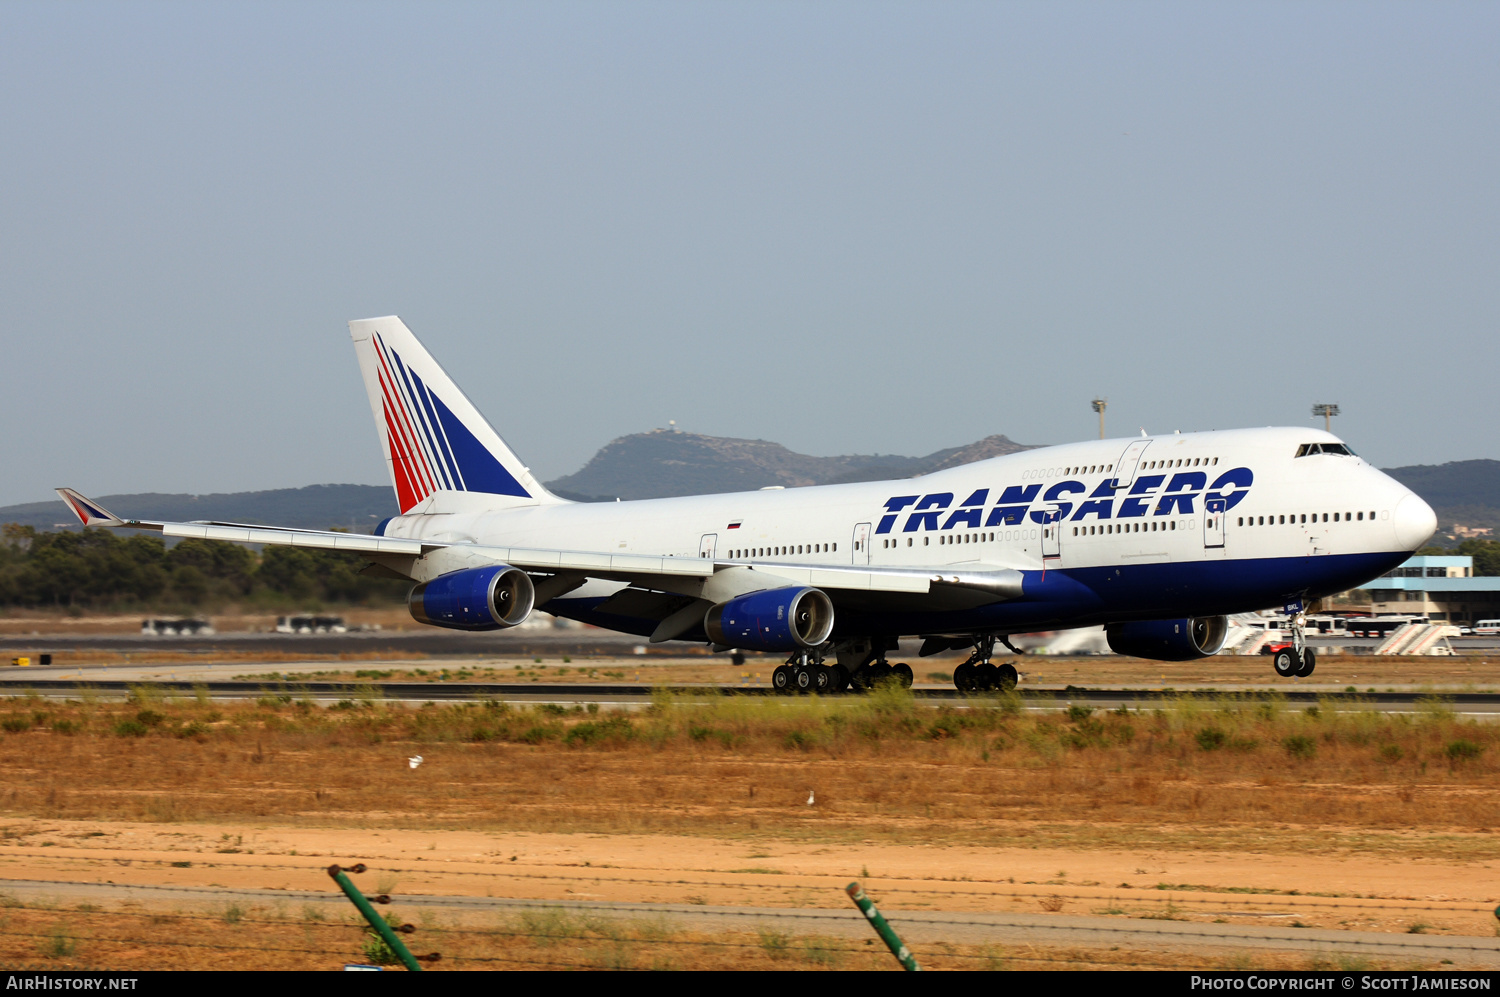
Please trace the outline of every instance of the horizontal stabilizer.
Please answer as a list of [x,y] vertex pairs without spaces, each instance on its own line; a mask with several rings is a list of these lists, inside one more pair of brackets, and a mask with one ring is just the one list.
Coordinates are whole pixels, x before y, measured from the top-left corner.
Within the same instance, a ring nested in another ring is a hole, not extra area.
[[56,492],[74,513],[85,527],[94,526],[122,526],[124,521],[95,502],[87,498],[75,490],[68,488],[56,488]]

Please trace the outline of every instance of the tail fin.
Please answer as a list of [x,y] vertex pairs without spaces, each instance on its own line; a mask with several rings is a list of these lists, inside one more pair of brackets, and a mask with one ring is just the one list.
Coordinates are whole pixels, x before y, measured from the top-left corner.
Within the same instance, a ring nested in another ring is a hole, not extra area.
[[546,491],[399,318],[390,316],[349,322],[367,392],[402,514],[467,512],[563,502]]

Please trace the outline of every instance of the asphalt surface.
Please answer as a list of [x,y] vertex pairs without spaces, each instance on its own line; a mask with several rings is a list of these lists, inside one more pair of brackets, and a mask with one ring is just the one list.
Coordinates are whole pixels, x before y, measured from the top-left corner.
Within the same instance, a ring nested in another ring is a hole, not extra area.
[[[329,634],[280,634],[272,632],[239,632],[200,636],[169,636],[134,634],[83,635],[0,635],[0,647],[50,654],[72,650],[115,651],[132,654],[165,651],[196,653],[225,652],[326,655],[335,654],[380,654],[398,658],[404,655],[483,657],[489,656],[628,655],[640,646],[648,656],[684,657],[697,654],[724,659],[727,655],[708,655],[702,645],[671,643],[651,645],[645,637],[596,629],[566,629],[544,628],[471,633],[431,628],[416,630],[391,630]],[[1354,654],[1375,649],[1383,639],[1310,636],[1307,642],[1316,649],[1345,648]],[[1500,637],[1463,637],[1449,640],[1456,652],[1500,650]],[[908,641],[908,656],[915,656],[916,641]]]
[[[0,696],[35,694],[51,698],[71,698],[83,693],[124,698],[138,685],[148,684],[166,694],[191,696],[204,692],[215,699],[250,699],[272,694],[332,701],[367,698],[373,694],[388,701],[419,702],[498,700],[513,703],[598,704],[629,707],[649,705],[655,692],[663,688],[675,694],[768,697],[776,694],[768,685],[679,684],[660,686],[626,683],[548,683],[366,682],[173,680],[150,676],[125,679],[115,677],[47,678],[48,671],[77,675],[76,669],[28,669],[24,674],[0,673]],[[1409,713],[1438,704],[1463,715],[1500,719],[1500,693],[1367,692],[1363,693],[1290,689],[1221,690],[1092,689],[1071,687],[1018,689],[1024,709],[1061,711],[1075,704],[1101,709],[1119,708],[1144,709],[1169,699],[1192,698],[1215,700],[1231,694],[1254,700],[1274,697],[1288,704]],[[914,686],[913,695],[923,701],[973,704],[978,709],[994,701],[988,696],[963,694],[948,686]]]

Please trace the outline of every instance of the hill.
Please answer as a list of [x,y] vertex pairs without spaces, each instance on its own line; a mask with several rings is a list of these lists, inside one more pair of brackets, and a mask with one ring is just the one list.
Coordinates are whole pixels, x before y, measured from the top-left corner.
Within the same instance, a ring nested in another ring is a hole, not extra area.
[[799,454],[773,442],[709,436],[665,430],[656,430],[618,438],[605,446],[579,472],[547,483],[548,487],[561,496],[581,501],[605,501],[730,492],[776,486],[791,487],[908,477],[995,456],[1031,449],[1000,435],[920,457],[892,455],[851,455],[820,457]]
[[1389,474],[1423,497],[1437,512],[1440,534],[1436,540],[1461,538],[1456,536],[1455,525],[1473,528],[1488,528],[1500,535],[1500,461],[1486,459],[1454,462],[1438,465],[1420,465],[1383,469]]
[[[851,455],[819,457],[796,453],[777,443],[659,430],[620,437],[604,447],[578,472],[547,483],[556,494],[579,501],[608,501],[751,490],[773,485],[789,487],[908,477],[1031,448],[998,435],[920,457],[893,455]],[[391,488],[383,486],[327,484],[293,489],[202,495],[147,493],[97,496],[105,507],[124,517],[186,521],[206,519],[324,529],[335,525],[365,533],[379,520],[397,513]],[[1455,524],[1500,531],[1500,460],[1470,460],[1437,465],[1415,465],[1384,470],[1422,496],[1434,507],[1440,524],[1439,543],[1455,540]],[[58,500],[0,507],[0,523],[20,523],[43,531],[74,522],[71,512]]]
[[[175,521],[212,520],[322,529],[338,526],[368,533],[379,520],[398,513],[390,486],[327,484],[291,489],[200,495],[151,493],[90,496],[116,515],[126,518]],[[19,523],[47,532],[61,525],[74,526],[77,520],[63,502],[57,500],[0,507],[0,523]]]

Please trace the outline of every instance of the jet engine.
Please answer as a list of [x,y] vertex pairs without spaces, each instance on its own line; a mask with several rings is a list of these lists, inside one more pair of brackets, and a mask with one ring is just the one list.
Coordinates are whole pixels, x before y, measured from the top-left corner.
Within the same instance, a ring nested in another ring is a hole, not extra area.
[[834,608],[828,596],[816,588],[790,586],[746,594],[713,606],[705,616],[704,626],[711,640],[719,645],[750,650],[769,651],[791,651],[818,646],[827,640],[834,624]]
[[1223,647],[1228,628],[1227,618],[1222,616],[1109,624],[1106,629],[1109,645],[1116,653],[1161,661],[1184,661],[1214,655]]
[[535,595],[532,580],[523,570],[507,565],[499,564],[447,573],[412,588],[408,601],[411,614],[418,622],[453,629],[479,631],[503,629],[518,625],[527,619],[534,605]]

